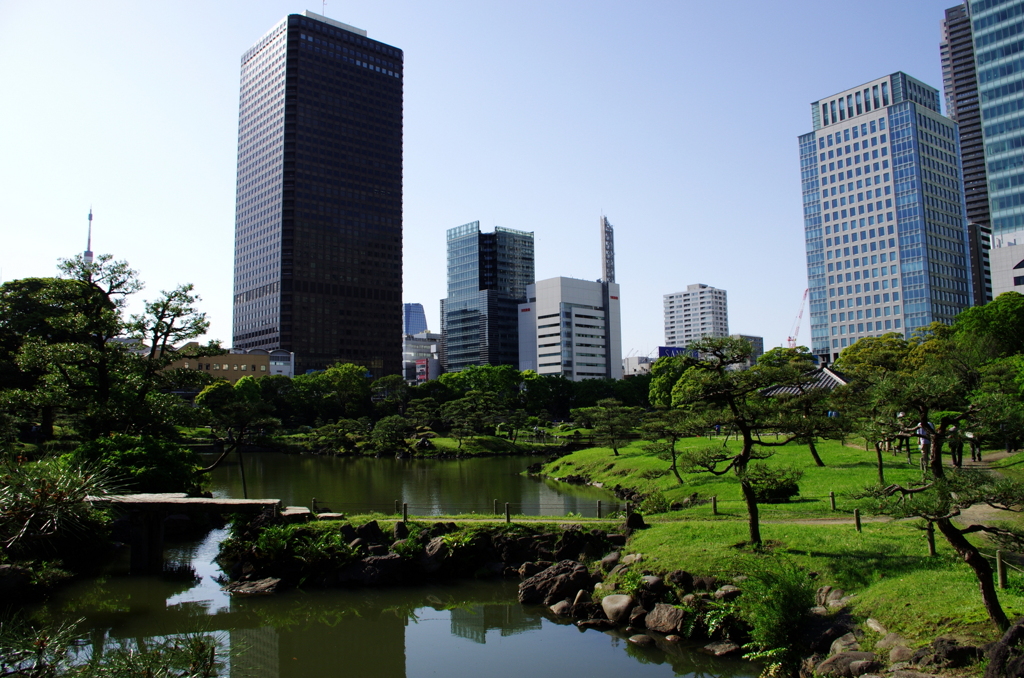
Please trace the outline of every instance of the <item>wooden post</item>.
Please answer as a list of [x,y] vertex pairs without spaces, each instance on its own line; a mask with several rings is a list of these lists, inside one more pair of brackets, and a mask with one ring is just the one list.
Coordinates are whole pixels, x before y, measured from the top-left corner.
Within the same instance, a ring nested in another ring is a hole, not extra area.
[[602,516],[602,501],[598,499],[597,504],[597,511],[596,516],[599,520]]
[[829,498],[831,511],[836,511],[836,502],[835,495],[834,491],[829,491]]
[[711,497],[712,509],[712,514],[714,515],[718,515],[717,496],[718,495],[714,495]]
[[1006,566],[1005,564],[1002,550],[997,550],[996,553],[997,578],[999,589],[1007,589],[1007,579]]
[[317,512],[317,502],[316,497],[313,497],[311,501],[311,512],[314,514],[318,513]]
[[505,521],[506,523],[510,523],[510,505],[507,501],[504,505],[505,511]]
[[408,522],[408,503],[403,503],[402,506],[403,522]]
[[860,511],[859,509],[854,509],[854,514],[855,526],[857,533],[862,531]]
[[396,515],[400,513],[400,501],[395,499],[394,504],[394,512]]
[[494,498],[493,503],[493,514],[497,515],[499,511],[498,510],[498,500]]
[[625,513],[628,518],[632,513],[632,506],[631,502],[627,502],[625,506]]
[[934,527],[933,523],[929,522],[926,528],[926,534],[928,546],[928,554],[931,558],[937,555],[935,544]]

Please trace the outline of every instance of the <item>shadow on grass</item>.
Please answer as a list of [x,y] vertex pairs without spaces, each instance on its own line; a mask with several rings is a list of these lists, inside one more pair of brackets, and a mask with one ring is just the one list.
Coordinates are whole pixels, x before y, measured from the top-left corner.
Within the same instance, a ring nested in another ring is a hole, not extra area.
[[793,549],[785,549],[778,551],[795,557],[806,556],[824,561],[837,583],[848,588],[869,586],[881,578],[896,577],[921,571],[945,569],[943,559],[924,556],[894,555],[865,550],[845,550],[841,552],[833,552]]

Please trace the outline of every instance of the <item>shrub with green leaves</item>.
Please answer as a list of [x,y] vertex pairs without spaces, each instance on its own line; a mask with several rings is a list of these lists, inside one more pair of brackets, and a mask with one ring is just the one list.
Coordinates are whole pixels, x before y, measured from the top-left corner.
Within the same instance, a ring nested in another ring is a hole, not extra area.
[[815,588],[806,573],[789,559],[774,557],[750,559],[744,570],[749,578],[742,584],[742,595],[735,601],[740,616],[750,627],[750,642],[747,648],[761,654],[772,651],[771,658],[785,668],[791,668],[786,665],[799,659],[794,649],[807,611],[815,603]]
[[197,455],[187,448],[173,442],[148,436],[132,436],[121,434],[114,434],[81,445],[67,457],[70,462],[93,464],[108,469],[113,476],[120,479],[126,490],[145,493],[196,492],[200,489],[195,472],[199,468]]
[[758,502],[768,503],[785,502],[800,493],[798,482],[803,476],[803,470],[791,467],[771,467],[764,463],[754,462],[747,470],[744,475],[753,487],[755,496]]

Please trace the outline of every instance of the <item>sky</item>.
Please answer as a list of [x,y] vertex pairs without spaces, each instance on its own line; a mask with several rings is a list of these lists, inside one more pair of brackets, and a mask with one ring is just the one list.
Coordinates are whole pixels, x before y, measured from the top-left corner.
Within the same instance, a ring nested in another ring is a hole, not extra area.
[[[446,296],[445,230],[471,221],[535,232],[537,280],[558,276],[596,280],[601,274],[599,218],[605,214],[615,228],[616,278],[621,287],[623,356],[652,354],[664,343],[662,296],[698,282],[727,290],[730,332],[764,336],[766,348],[783,345],[793,331],[807,284],[797,137],[812,130],[810,102],[899,70],[941,89],[940,21],[953,0],[826,2],[745,0],[612,2],[608,0],[418,1],[180,0],[164,2],[0,0],[0,280],[55,275],[57,261],[85,250],[88,210],[94,210],[93,250],[129,262],[147,285],[131,309],[182,283],[194,283],[211,324],[208,337],[230,347],[238,97],[241,54],[286,15],[308,9],[367,31],[370,37],[404,50],[404,301],[423,303],[431,331],[439,331],[439,300]],[[805,309],[798,343],[809,345],[808,314]]]

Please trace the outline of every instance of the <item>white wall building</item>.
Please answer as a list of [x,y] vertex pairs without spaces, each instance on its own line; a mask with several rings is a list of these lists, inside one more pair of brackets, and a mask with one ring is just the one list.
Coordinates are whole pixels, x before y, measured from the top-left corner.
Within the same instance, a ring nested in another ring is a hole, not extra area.
[[442,334],[426,332],[403,335],[403,376],[409,384],[413,385],[437,378],[442,373],[439,355],[439,348],[442,338]]
[[702,337],[725,337],[729,335],[726,291],[700,283],[688,285],[686,291],[663,295],[663,304],[665,335],[665,345],[672,347],[685,347]]
[[988,252],[989,256],[991,274],[992,294],[993,299],[1004,292],[1015,291],[1024,294],[1024,230],[993,237],[994,245]]
[[622,379],[620,302],[618,284],[559,277],[536,282],[527,287],[528,302],[519,305],[519,338],[520,370],[531,369],[542,375],[558,374],[574,381],[597,378]]

